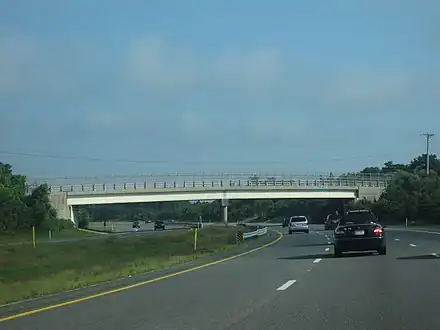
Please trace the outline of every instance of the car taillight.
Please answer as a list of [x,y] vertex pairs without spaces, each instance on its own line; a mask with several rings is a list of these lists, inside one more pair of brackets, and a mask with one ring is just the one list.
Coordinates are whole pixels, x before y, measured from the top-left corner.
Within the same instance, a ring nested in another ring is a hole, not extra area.
[[377,235],[382,235],[383,233],[383,229],[381,227],[377,226],[374,230],[374,234]]

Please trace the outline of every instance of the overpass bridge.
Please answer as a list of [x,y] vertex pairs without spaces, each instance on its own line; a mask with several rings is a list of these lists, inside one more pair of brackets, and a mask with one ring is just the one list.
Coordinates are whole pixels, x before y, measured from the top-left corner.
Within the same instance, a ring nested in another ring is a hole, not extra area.
[[173,201],[214,200],[221,200],[223,208],[223,219],[227,224],[228,203],[230,199],[285,199],[289,198],[308,199],[373,199],[378,198],[390,180],[390,176],[373,175],[335,176],[322,174],[273,174],[222,173],[218,174],[176,174],[115,177],[113,176],[101,178],[65,179],[46,180],[51,192],[51,201],[60,216],[75,222],[73,208],[80,205],[156,202]]

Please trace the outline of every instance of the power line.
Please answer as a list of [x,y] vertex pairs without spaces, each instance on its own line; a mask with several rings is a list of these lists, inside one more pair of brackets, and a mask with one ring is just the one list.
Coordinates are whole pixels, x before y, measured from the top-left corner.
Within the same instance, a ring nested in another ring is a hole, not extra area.
[[[175,163],[193,165],[221,165],[234,164],[238,165],[243,164],[243,165],[272,164],[284,164],[292,162],[290,161],[283,161],[279,160],[269,161],[258,161],[254,160],[244,161],[208,161],[204,160],[192,161],[157,160],[146,160],[124,159],[109,159],[96,157],[82,156],[58,155],[54,154],[40,153],[14,152],[0,150],[0,154],[3,155],[19,156],[37,158],[61,159],[105,162],[126,163],[149,164],[177,164]],[[387,153],[348,157],[347,156],[341,157],[335,157],[319,159],[301,159],[302,162],[333,161],[342,161],[357,160],[372,159],[378,157],[389,157],[393,155],[387,151]]]
[[278,161],[266,161],[262,162],[254,161],[192,161],[184,161],[162,160],[145,160],[123,159],[110,159],[94,157],[82,156],[54,155],[56,154],[31,153],[19,152],[1,151],[0,149],[0,154],[7,155],[20,156],[40,158],[63,159],[72,160],[95,161],[106,162],[127,163],[150,164],[171,164],[175,163],[186,164],[198,164],[202,165],[211,164],[254,164],[258,163],[265,164],[279,164],[283,162]]
[[430,171],[430,159],[429,154],[430,142],[431,138],[435,136],[435,134],[431,133],[424,133],[420,135],[423,136],[426,138],[426,174],[429,175]]

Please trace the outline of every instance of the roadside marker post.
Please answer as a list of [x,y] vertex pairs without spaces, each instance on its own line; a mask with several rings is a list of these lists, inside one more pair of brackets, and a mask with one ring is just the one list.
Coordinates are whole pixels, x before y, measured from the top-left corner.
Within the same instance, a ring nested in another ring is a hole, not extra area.
[[197,248],[197,244],[198,232],[198,228],[195,228],[194,231],[194,252],[196,252]]
[[32,226],[32,238],[33,248],[37,247],[36,246],[36,237],[35,226]]

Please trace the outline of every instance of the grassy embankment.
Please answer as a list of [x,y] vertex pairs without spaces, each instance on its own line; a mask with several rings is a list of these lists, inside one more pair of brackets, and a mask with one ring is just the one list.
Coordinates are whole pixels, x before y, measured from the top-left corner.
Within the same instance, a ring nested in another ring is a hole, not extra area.
[[110,280],[163,268],[197,259],[218,252],[231,250],[237,247],[235,236],[237,232],[232,228],[207,228],[200,231],[198,237],[197,252],[193,252],[193,232],[185,230],[164,235],[153,235],[123,238],[110,237],[98,240],[86,240],[77,242],[60,244],[37,244],[34,250],[31,245],[17,245],[1,246],[0,251],[0,304],[72,289]]

